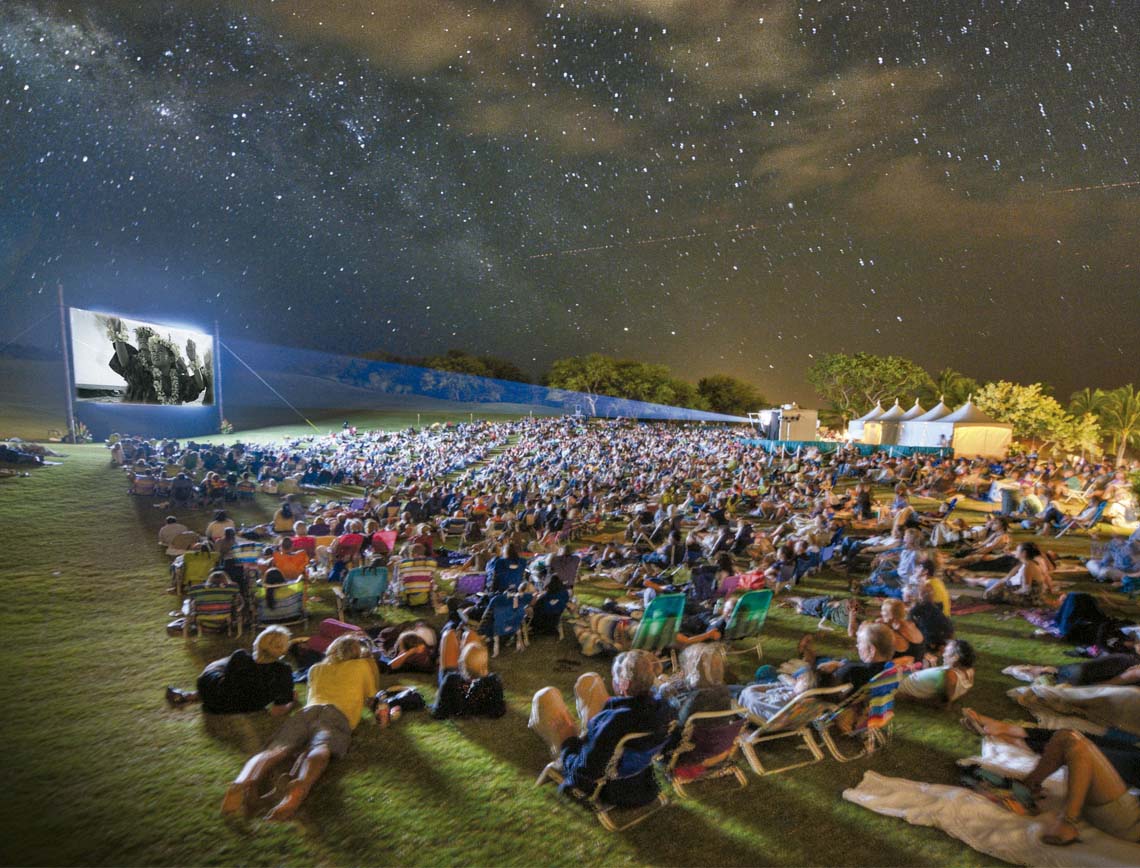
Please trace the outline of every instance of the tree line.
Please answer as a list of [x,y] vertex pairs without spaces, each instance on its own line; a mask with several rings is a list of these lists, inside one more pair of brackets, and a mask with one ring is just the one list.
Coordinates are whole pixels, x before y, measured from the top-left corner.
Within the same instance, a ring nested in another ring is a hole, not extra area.
[[724,374],[716,374],[699,379],[696,384],[674,376],[668,366],[612,357],[596,353],[555,360],[541,378],[533,379],[514,363],[491,355],[477,355],[458,349],[452,349],[441,355],[410,357],[379,351],[362,354],[366,359],[419,366],[455,373],[526,383],[536,383],[552,388],[581,392],[594,400],[603,396],[648,402],[738,416],[763,408],[768,403],[757,388],[744,380]]

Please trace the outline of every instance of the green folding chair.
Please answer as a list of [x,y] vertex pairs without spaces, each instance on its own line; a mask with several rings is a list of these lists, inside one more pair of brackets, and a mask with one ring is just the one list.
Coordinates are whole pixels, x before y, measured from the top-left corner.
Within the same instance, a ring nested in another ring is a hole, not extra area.
[[725,630],[724,641],[729,644],[739,641],[747,641],[752,643],[738,651],[729,650],[729,653],[746,653],[755,649],[759,659],[763,657],[761,635],[774,594],[771,589],[749,591],[743,594],[737,602],[731,614]]
[[672,665],[676,668],[676,654],[673,646],[676,635],[680,628],[686,600],[685,594],[664,594],[655,597],[645,609],[631,646],[632,650],[645,650],[658,655],[668,652]]

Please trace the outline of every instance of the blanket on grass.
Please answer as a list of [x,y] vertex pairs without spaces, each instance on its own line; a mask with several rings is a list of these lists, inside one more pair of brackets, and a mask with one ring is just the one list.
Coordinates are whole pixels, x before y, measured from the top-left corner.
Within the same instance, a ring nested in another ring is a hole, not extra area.
[[[1025,817],[1003,809],[976,792],[962,787],[932,784],[880,775],[868,770],[858,786],[844,791],[843,798],[877,813],[902,818],[912,824],[937,828],[976,850],[1018,865],[1063,868],[1082,866],[1101,867],[1140,864],[1140,846],[1112,837],[1083,822],[1080,826],[1081,841],[1068,847],[1056,847],[1042,843],[1040,839],[1047,817]],[[963,764],[977,763],[1006,776],[1022,776],[1033,767],[1037,757],[1027,750],[1001,741],[984,739],[981,756],[959,761]],[[1064,790],[1062,770],[1045,781],[1046,798],[1042,805],[1043,812],[1060,808]]]
[[1081,718],[1106,727],[1114,727],[1140,736],[1140,688],[1105,684],[1081,686],[1032,684],[1010,690],[1008,696],[1043,722],[1043,715],[1061,715]]

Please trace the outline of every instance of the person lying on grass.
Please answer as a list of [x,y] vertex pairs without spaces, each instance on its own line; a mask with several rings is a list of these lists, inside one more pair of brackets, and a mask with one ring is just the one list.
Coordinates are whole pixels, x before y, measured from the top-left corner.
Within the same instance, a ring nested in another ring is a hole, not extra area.
[[1063,810],[1050,816],[1042,837],[1043,843],[1063,846],[1079,841],[1078,821],[1081,817],[1108,834],[1126,841],[1140,843],[1140,801],[1128,788],[1140,786],[1140,750],[1134,741],[1129,745],[1109,736],[1090,736],[1071,730],[1054,731],[1005,723],[965,708],[962,722],[970,730],[980,735],[1023,744],[1041,757],[1035,767],[1022,781],[1034,794],[1040,794],[1044,781],[1061,767],[1067,769],[1066,790]]
[[201,701],[204,712],[214,714],[238,714],[266,710],[275,717],[287,714],[294,707],[294,683],[290,667],[280,659],[289,651],[291,634],[284,626],[269,626],[254,639],[252,654],[240,648],[227,657],[211,662],[198,677],[195,691],[185,691],[167,686],[165,699],[173,706],[181,706]]
[[948,704],[960,698],[971,689],[974,683],[976,655],[973,646],[965,640],[952,640],[944,647],[941,666],[928,667],[909,674],[900,682],[898,695],[908,699],[936,704]]
[[350,633],[338,637],[328,648],[326,659],[309,670],[309,695],[305,708],[288,719],[271,739],[267,747],[248,761],[226,792],[221,809],[224,815],[252,814],[256,808],[261,784],[276,769],[292,758],[297,758],[292,772],[274,788],[273,795],[280,799],[266,816],[267,820],[282,821],[292,818],[332,760],[346,754],[354,730],[367,703],[371,701],[379,688],[379,674],[366,637]]
[[1054,594],[1049,561],[1033,541],[1023,541],[1015,549],[1017,564],[1003,578],[959,576],[968,585],[985,587],[983,599],[989,602],[1035,607],[1043,605],[1047,596]]

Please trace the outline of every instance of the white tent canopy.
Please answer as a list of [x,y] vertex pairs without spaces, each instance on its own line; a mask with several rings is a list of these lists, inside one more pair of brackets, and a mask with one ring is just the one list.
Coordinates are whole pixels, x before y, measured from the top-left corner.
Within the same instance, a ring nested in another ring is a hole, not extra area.
[[849,423],[847,434],[847,439],[852,440],[861,440],[863,436],[865,423],[879,418],[884,412],[881,402],[877,402],[875,406],[864,415],[853,420]]
[[903,414],[902,419],[903,422],[918,418],[923,415],[926,411],[921,407],[919,399],[916,398],[913,406]]
[[899,426],[905,414],[897,399],[891,408],[874,419],[864,422],[862,442],[866,444],[883,445],[896,445],[899,441]]
[[927,423],[941,419],[949,415],[953,411],[940,399],[939,403],[929,410],[915,417],[904,420],[900,427],[899,444],[909,446],[923,446],[927,445],[925,434]]
[[993,420],[969,400],[955,411],[923,426],[924,446],[951,446],[956,456],[1003,458],[1007,455],[1012,438],[1012,425]]

